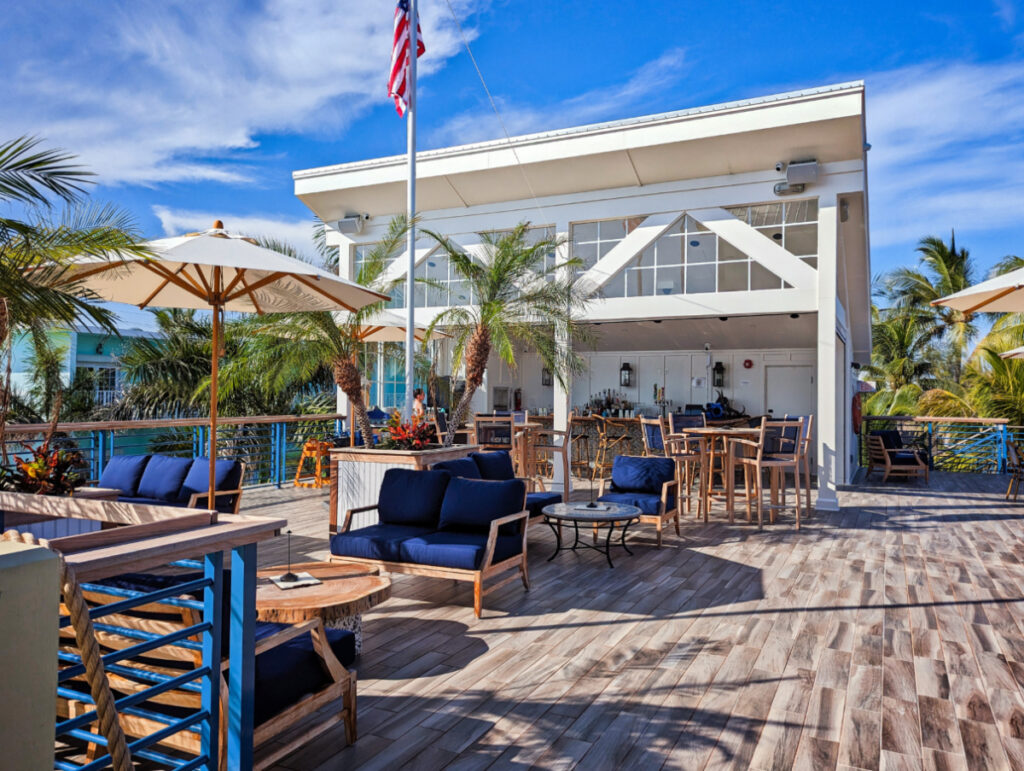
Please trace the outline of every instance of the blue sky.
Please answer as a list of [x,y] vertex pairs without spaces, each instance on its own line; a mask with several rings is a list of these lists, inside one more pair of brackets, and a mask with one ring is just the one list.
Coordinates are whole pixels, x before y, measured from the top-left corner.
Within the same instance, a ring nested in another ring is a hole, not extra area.
[[[1024,3],[1013,0],[954,2],[769,3],[541,2],[451,0],[510,132],[520,133],[659,112],[861,78],[867,81],[872,244],[875,273],[912,260],[917,238],[932,233],[948,237],[950,227],[986,268],[1007,253],[1024,254]],[[94,195],[131,210],[150,237],[207,227],[218,217],[234,230],[278,235],[302,246],[308,241],[309,213],[292,195],[292,170],[403,152],[406,130],[385,93],[393,4],[385,0],[103,1],[9,0],[0,23],[0,67],[6,76],[0,115],[4,135],[37,134],[78,153],[100,176]],[[422,148],[501,136],[444,0],[420,0],[427,53],[421,60],[420,131]]]

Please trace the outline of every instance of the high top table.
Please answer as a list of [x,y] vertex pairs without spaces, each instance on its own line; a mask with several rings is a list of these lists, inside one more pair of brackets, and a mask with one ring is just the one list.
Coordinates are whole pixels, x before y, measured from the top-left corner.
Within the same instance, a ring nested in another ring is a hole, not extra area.
[[724,481],[724,497],[729,522],[734,523],[735,481],[735,465],[732,445],[730,440],[734,438],[757,438],[760,434],[760,429],[723,426],[690,427],[678,434],[670,434],[667,438],[679,438],[689,435],[706,437],[706,470],[708,474],[707,497],[705,508],[707,512],[713,492],[713,480],[716,469],[716,462],[721,465],[720,472]]

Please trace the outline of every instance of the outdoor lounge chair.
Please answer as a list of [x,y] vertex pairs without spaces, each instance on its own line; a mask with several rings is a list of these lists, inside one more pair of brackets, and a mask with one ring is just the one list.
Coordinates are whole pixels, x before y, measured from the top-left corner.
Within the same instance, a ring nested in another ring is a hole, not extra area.
[[[258,752],[255,768],[265,768],[338,723],[343,721],[347,743],[356,741],[356,673],[347,669],[355,658],[355,634],[348,630],[323,629],[320,618],[294,625],[256,622],[254,746],[268,745],[264,752]],[[104,654],[200,623],[199,611],[176,602],[174,598],[106,616],[93,626],[95,638]],[[122,660],[107,670],[110,687],[116,698],[139,692],[163,679],[172,678],[202,666],[200,636],[147,651],[142,658]],[[189,683],[122,711],[118,718],[127,737],[144,737],[166,727],[167,723],[199,709],[201,692]],[[143,573],[126,574],[83,586],[83,596],[90,605],[116,603],[128,594],[153,592],[198,578],[198,573],[172,576]],[[69,682],[72,690],[81,690],[83,699],[58,698],[57,711],[61,717],[74,717],[93,709],[85,674]],[[199,755],[201,733],[183,730],[164,738],[160,745]],[[228,636],[230,628],[230,571],[224,570],[223,672],[228,668]],[[61,631],[61,649],[77,652],[77,643],[70,627]],[[227,686],[222,676],[221,686],[222,706],[227,702]],[[316,643],[314,632],[327,642],[326,646]]]
[[665,523],[674,520],[676,532],[680,536],[680,529],[676,469],[676,463],[673,458],[661,457],[646,457],[619,455],[613,460],[610,480],[601,479],[597,501],[635,506],[641,510],[640,522],[656,525],[658,547],[662,546],[662,531]]
[[883,482],[887,482],[890,476],[916,477],[924,475],[927,484],[929,480],[929,465],[919,451],[912,449],[894,448],[886,446],[883,436],[873,433],[867,437],[869,456],[869,461],[865,479],[877,468],[884,470]]
[[[106,463],[98,483],[99,487],[119,490],[119,502],[128,503],[195,508],[206,508],[209,495],[209,460],[205,457],[192,458],[156,455],[113,455]],[[241,485],[245,471],[245,464],[239,460],[217,459],[215,470],[215,509],[221,513],[238,514],[243,491]]]
[[1005,497],[1007,500],[1012,495],[1014,501],[1016,501],[1021,480],[1024,476],[1024,464],[1022,460],[1020,449],[1015,441],[1008,440],[1006,444],[1006,470],[1011,476]]
[[[444,471],[391,468],[384,473],[377,504],[347,510],[339,529],[336,512],[332,510],[330,521],[331,560],[372,565],[391,572],[472,582],[474,586],[474,615],[481,617],[483,596],[516,580],[514,573],[485,587],[486,581],[502,573],[516,571],[527,591],[529,586],[526,556],[527,512],[524,507],[526,487],[522,479],[496,481],[455,477]],[[351,530],[353,514],[377,510],[379,524]]]

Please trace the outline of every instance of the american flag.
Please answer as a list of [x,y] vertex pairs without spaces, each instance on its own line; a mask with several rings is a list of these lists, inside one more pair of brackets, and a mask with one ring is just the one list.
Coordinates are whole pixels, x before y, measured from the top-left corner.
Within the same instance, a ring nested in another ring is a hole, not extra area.
[[[409,56],[409,0],[399,0],[396,7],[394,18],[394,34],[391,67],[388,85],[388,94],[394,98],[397,111],[400,116],[404,116],[408,106],[407,94],[408,86]],[[417,58],[423,54],[425,50],[419,23],[417,17]]]

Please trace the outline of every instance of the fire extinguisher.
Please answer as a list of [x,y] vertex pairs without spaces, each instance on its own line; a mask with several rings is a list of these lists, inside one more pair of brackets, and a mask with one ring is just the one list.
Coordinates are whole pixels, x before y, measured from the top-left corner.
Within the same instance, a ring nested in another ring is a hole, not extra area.
[[522,392],[521,388],[516,388],[514,391],[514,411],[522,411]]

